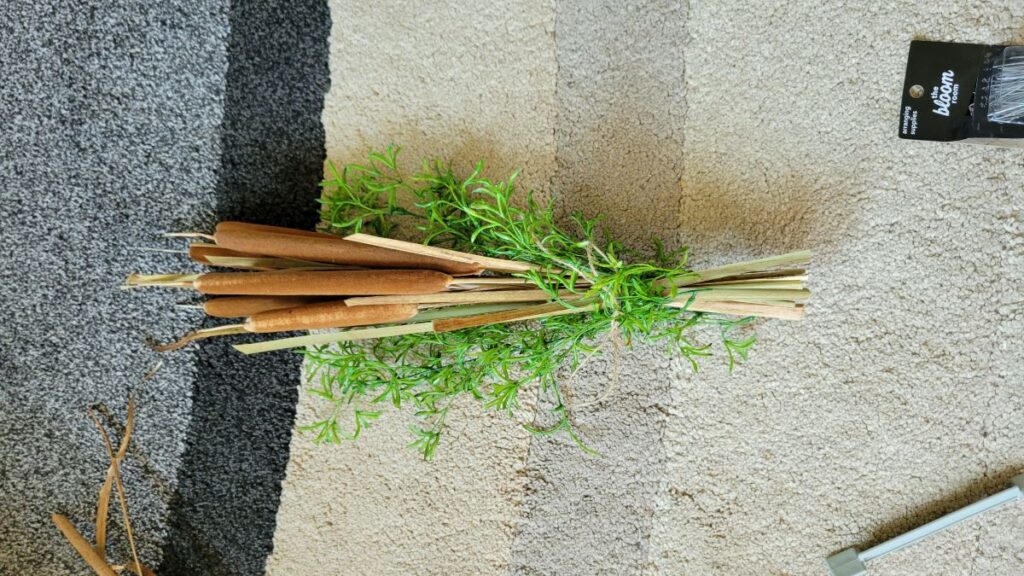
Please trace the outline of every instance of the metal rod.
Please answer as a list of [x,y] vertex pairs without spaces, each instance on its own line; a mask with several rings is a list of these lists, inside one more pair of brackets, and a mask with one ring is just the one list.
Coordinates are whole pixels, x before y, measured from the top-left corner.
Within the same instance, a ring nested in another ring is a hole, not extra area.
[[864,551],[858,555],[860,560],[866,563],[912,544],[933,534],[1003,504],[1017,500],[1022,495],[1021,488],[1016,485],[946,515]]
[[1024,495],[1024,473],[1013,478],[1011,487],[950,513],[901,535],[861,552],[855,548],[849,548],[834,554],[825,560],[831,576],[864,576],[868,573],[866,563],[903,548],[972,517],[1007,503],[1021,499]]

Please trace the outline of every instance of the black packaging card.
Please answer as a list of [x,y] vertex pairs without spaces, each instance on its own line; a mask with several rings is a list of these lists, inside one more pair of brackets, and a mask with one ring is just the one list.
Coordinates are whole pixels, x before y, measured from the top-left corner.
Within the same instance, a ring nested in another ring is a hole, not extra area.
[[906,139],[940,141],[968,141],[1005,146],[1024,147],[1024,46],[985,45],[926,41],[912,41],[910,49],[901,103],[899,137]]
[[973,105],[980,72],[987,55],[994,48],[988,45],[949,43],[926,41],[912,41],[910,48],[902,99],[899,136],[906,139],[941,141],[961,140],[970,137]]

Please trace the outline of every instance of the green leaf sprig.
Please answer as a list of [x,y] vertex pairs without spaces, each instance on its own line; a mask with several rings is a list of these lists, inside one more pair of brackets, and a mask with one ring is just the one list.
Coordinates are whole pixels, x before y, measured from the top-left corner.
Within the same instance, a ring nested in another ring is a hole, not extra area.
[[570,291],[572,300],[597,303],[593,312],[550,317],[527,323],[496,324],[448,332],[400,335],[367,342],[350,341],[306,349],[312,393],[328,401],[331,409],[328,416],[308,426],[318,441],[334,443],[358,437],[387,403],[397,408],[412,404],[418,420],[411,445],[429,459],[435,454],[454,400],[469,395],[486,408],[513,415],[520,406],[520,393],[532,384],[538,387],[542,413],[522,425],[534,435],[564,434],[586,452],[592,452],[574,428],[559,374],[574,372],[587,357],[600,352],[600,341],[610,333],[629,347],[638,342],[660,344],[698,368],[698,360],[711,354],[712,345],[694,342],[692,329],[701,325],[717,325],[730,366],[745,359],[755,336],[734,340],[730,330],[749,321],[665,306],[676,296],[673,281],[690,276],[687,247],[668,252],[657,241],[654,262],[626,262],[630,255],[618,241],[597,237],[597,221],[574,213],[569,219],[573,234],[557,222],[553,203],[541,203],[528,191],[520,205],[515,202],[515,173],[504,182],[485,179],[480,162],[467,177],[458,177],[446,162],[425,162],[421,173],[405,178],[397,167],[398,148],[391,148],[370,154],[366,164],[330,165],[331,177],[322,182],[321,215],[325,228],[340,235],[361,232],[390,237],[402,226],[427,244],[539,265],[539,269],[519,274],[560,301],[559,291]]

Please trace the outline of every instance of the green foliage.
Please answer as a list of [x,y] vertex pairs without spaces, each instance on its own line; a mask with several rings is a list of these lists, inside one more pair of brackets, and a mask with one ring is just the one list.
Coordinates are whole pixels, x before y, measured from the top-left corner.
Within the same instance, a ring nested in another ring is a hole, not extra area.
[[[599,353],[598,340],[612,329],[628,346],[638,342],[657,343],[688,360],[696,371],[699,359],[710,354],[711,345],[694,342],[691,332],[699,325],[719,325],[730,368],[745,358],[755,338],[732,340],[729,329],[742,322],[665,306],[676,294],[666,294],[659,283],[691,274],[686,265],[689,252],[685,248],[669,253],[656,241],[654,263],[627,263],[623,246],[613,240],[597,238],[597,221],[573,213],[569,222],[579,231],[572,235],[556,221],[554,206],[527,193],[521,204],[515,204],[515,173],[505,182],[484,179],[481,163],[465,178],[456,177],[450,166],[439,162],[425,163],[423,172],[407,178],[398,171],[395,147],[380,153],[371,153],[367,164],[331,168],[334,177],[323,182],[321,218],[334,232],[345,234],[361,231],[383,236],[393,235],[400,227],[429,244],[537,264],[543,270],[520,274],[558,299],[559,290],[570,290],[576,297],[599,304],[594,312],[545,318],[535,322],[492,325],[449,332],[406,335],[369,342],[344,342],[305,351],[311,367],[311,392],[325,398],[333,408],[331,415],[309,426],[320,442],[338,442],[344,438],[355,438],[380,412],[366,409],[388,402],[397,408],[411,403],[421,424],[413,428],[414,438],[410,445],[430,459],[438,446],[450,407],[457,398],[468,395],[487,408],[514,415],[520,406],[519,394],[531,384],[539,389],[542,413],[524,427],[535,434],[564,433],[586,451],[591,451],[574,431],[557,375],[572,373],[589,354]],[[353,433],[343,433],[338,417],[345,412],[353,415]],[[590,284],[585,290],[576,287],[582,280]]]

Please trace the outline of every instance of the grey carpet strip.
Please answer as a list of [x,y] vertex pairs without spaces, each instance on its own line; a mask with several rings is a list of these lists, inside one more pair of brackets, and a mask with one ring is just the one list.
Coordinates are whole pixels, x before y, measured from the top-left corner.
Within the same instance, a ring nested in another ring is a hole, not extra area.
[[[174,255],[139,252],[138,247],[168,247],[158,233],[194,219],[196,212],[211,207],[219,169],[228,24],[226,2],[209,1],[171,3],[83,2],[70,9],[62,2],[13,2],[0,7],[0,58],[5,79],[0,84],[0,229],[3,318],[0,345],[0,574],[82,575],[88,569],[50,523],[50,513],[65,513],[91,538],[97,492],[107,466],[107,456],[85,409],[94,405],[112,421],[124,422],[128,390],[137,389],[139,410],[133,450],[123,469],[142,557],[158,561],[190,416],[189,394],[196,374],[192,351],[169,358],[156,379],[140,387],[139,380],[157,359],[143,341],[147,334],[163,338],[188,330],[197,318],[172,308],[177,295],[121,292],[119,285],[131,270],[175,269],[185,262]],[[119,519],[112,519],[111,556],[127,558]]]
[[[50,523],[51,512],[65,513],[91,538],[96,494],[105,469],[103,449],[84,409],[94,405],[110,422],[123,421],[128,390],[138,390],[138,426],[124,474],[141,555],[167,574],[261,574],[270,548],[294,415],[299,359],[286,353],[250,362],[215,343],[167,356],[157,378],[140,387],[137,381],[157,358],[143,343],[146,336],[166,339],[191,329],[201,319],[172,305],[187,298],[183,293],[122,293],[117,287],[127,272],[189,268],[182,256],[139,252],[138,247],[181,248],[158,237],[163,230],[207,228],[218,218],[240,218],[302,226],[313,225],[324,151],[320,113],[328,83],[327,42],[330,20],[325,1],[272,2],[207,0],[183,2],[82,2],[71,11],[58,2],[12,2],[0,9],[0,58],[6,79],[0,85],[0,226],[3,320],[0,341],[0,545],[0,574],[81,574],[87,569]],[[112,517],[111,557],[128,557],[118,518]]]
[[[179,472],[178,490],[172,503],[161,575],[188,574],[262,574],[271,550],[281,487],[287,465],[301,363],[299,355],[289,352],[252,357],[241,356],[225,341],[208,340],[200,344],[187,445]],[[232,2],[220,178],[216,201],[216,217],[267,223],[311,229],[318,221],[318,195],[325,154],[321,112],[329,81],[328,55],[329,13],[324,0],[281,0]]]
[[[649,245],[651,234],[666,235],[677,228],[678,176],[682,171],[682,120],[684,115],[682,49],[686,28],[686,8],[677,3],[654,1],[637,6],[611,1],[574,0],[557,2],[555,42],[558,71],[556,94],[559,115],[556,123],[557,167],[551,188],[565,212],[606,213],[608,230],[634,247]],[[603,454],[599,459],[584,455],[566,438],[533,438],[527,465],[529,478],[510,561],[511,574],[640,574],[647,560],[655,503],[666,458],[663,437],[672,373],[662,349],[649,348],[624,355],[619,383],[615,385],[610,353],[595,361],[574,380],[573,400],[582,403],[603,395],[606,386],[616,386],[610,401],[578,410],[574,421],[585,439]]]

